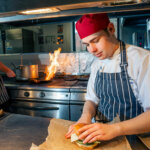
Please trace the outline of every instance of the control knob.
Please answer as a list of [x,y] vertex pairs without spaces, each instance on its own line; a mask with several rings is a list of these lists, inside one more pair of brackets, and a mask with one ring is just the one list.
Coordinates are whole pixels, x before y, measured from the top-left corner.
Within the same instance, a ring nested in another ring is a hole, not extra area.
[[40,97],[45,97],[45,93],[43,92],[41,92],[40,95]]
[[24,96],[26,97],[29,97],[30,93],[29,95],[29,92],[24,92]]

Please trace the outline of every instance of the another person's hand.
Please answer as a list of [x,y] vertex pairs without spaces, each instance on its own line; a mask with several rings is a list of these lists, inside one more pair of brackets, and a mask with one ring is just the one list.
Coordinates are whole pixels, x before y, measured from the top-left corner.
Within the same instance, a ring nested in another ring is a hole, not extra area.
[[15,77],[16,75],[10,68],[6,73],[7,76],[10,77]]
[[83,143],[91,143],[98,140],[100,141],[113,139],[114,138],[118,136],[119,136],[120,132],[120,128],[117,124],[113,124],[109,125],[110,124],[97,123],[94,123],[87,125],[83,127],[80,130],[79,128],[79,132],[80,134],[79,139],[84,139]]

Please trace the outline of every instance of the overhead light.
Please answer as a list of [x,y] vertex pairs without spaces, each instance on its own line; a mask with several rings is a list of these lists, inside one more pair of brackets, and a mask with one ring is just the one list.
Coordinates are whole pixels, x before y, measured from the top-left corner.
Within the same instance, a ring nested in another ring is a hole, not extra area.
[[37,14],[51,13],[61,11],[59,9],[55,8],[44,8],[42,9],[36,9],[24,11],[19,12],[19,13],[28,15]]

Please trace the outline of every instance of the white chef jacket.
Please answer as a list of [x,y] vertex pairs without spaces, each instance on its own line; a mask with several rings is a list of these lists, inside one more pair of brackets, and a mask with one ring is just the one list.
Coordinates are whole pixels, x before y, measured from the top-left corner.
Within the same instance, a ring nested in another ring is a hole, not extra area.
[[[129,81],[131,85],[131,87],[136,98],[139,102],[142,107],[143,107],[144,111],[150,110],[150,51],[144,49],[133,45],[126,44],[126,50],[128,67],[127,68],[129,77]],[[85,98],[87,100],[93,101],[96,104],[98,104],[100,100],[96,95],[94,88],[95,80],[97,71],[99,70],[101,72],[110,73],[121,72],[120,64],[121,60],[120,53],[120,46],[115,52],[111,58],[105,59],[104,60],[96,59],[94,63],[92,64],[91,68],[91,72],[90,77],[88,82],[87,91]]]

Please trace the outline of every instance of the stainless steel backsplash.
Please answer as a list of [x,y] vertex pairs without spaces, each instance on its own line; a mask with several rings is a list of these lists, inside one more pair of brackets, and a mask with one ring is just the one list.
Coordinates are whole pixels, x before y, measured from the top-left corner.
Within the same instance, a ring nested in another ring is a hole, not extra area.
[[[92,64],[96,58],[87,52],[83,52],[81,53],[60,53],[59,57],[58,58],[59,65],[57,68],[57,72],[59,73],[76,74],[86,74],[90,73],[90,69]],[[38,64],[39,66],[39,72],[44,72],[45,66],[48,65],[49,65],[49,54],[47,53],[42,54],[36,53],[31,53],[33,54],[1,54],[0,57],[0,61],[4,63],[6,65],[12,69],[13,69],[13,66],[11,65],[12,61],[15,65],[20,65],[21,63],[21,55],[22,55],[23,61],[23,65]],[[3,74],[1,71],[0,73]]]

